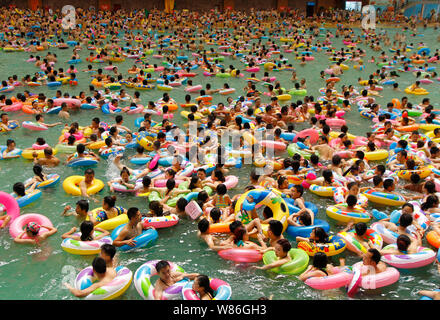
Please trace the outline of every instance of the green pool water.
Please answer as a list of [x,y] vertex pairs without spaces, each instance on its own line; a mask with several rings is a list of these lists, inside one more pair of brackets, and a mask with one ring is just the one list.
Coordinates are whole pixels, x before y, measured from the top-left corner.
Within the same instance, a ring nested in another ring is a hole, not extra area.
[[[22,209],[21,213],[40,213],[48,216],[59,231],[40,248],[14,244],[7,229],[0,231],[0,299],[75,299],[61,283],[68,281],[72,283],[78,272],[91,264],[93,257],[73,255],[61,250],[61,235],[80,223],[73,217],[61,217],[65,205],[74,205],[78,198],[65,194],[61,182],[54,188],[45,189],[41,198],[34,203]],[[232,288],[232,299],[252,299],[273,294],[275,299],[348,299],[343,290],[318,291],[310,288],[293,276],[283,276],[263,271],[256,271],[220,258],[217,253],[209,250],[205,244],[198,240],[196,223],[184,218],[173,228],[159,230],[158,242],[152,248],[128,253],[118,252],[119,263],[134,271],[145,262],[154,259],[165,259],[173,261],[189,272],[197,272],[228,281]],[[399,282],[383,289],[357,294],[356,299],[418,299],[417,290],[437,288],[440,279],[435,265],[409,271],[402,270]],[[305,66],[300,66],[294,55],[283,53],[296,68],[299,79],[306,78],[308,95],[320,96],[318,89],[324,86],[324,81],[319,78],[319,72],[329,65],[328,56],[323,53],[314,53],[316,59]],[[21,159],[0,161],[1,191],[11,192],[14,182],[23,181],[32,176],[32,162]],[[13,74],[21,76],[39,71],[31,64],[25,62],[30,53],[0,53],[0,72],[2,80]],[[57,126],[41,133],[20,128],[14,132],[0,136],[0,144],[5,144],[7,139],[13,137],[20,148],[30,147],[38,136],[43,136],[52,147],[57,143],[61,128]],[[374,53],[367,47],[367,56],[363,58],[367,69],[363,71],[353,70],[353,62],[336,87],[339,91],[342,84],[353,84],[360,88],[356,81],[359,77],[365,78],[378,67],[366,62]],[[305,199],[319,205],[318,218],[328,220],[331,226],[331,234],[335,234],[344,227],[327,218],[325,208],[333,203],[333,199],[321,198],[306,192]],[[221,87],[226,80],[240,94],[246,82],[238,79],[205,78],[200,70],[196,70],[200,75],[193,79],[193,84],[205,84],[209,82],[214,88]],[[356,106],[345,116],[352,134],[363,134],[369,130],[370,122],[360,117]],[[70,122],[77,121],[82,125],[89,125],[92,118],[97,116],[103,121],[113,123],[114,115],[105,115],[100,111],[72,112]],[[147,208],[146,200],[129,195],[118,194],[117,204],[127,208],[137,205],[144,213]],[[407,33],[407,42],[416,44],[422,40],[432,49],[436,49],[436,30],[419,30],[425,37],[412,37]],[[90,79],[87,73],[78,72],[79,85],[75,87],[63,86],[60,90],[75,94],[84,91],[89,94]],[[248,184],[250,166],[239,169],[232,168],[230,173],[239,177],[238,187],[230,191],[230,196],[238,193]],[[116,168],[104,160],[94,169],[97,177],[105,181],[118,174]],[[71,175],[82,174],[84,169],[72,168],[62,165],[53,169],[47,169],[46,173],[56,172],[61,175],[61,181]],[[406,96],[404,92],[395,92],[387,86],[378,102],[383,105],[395,98]],[[66,61],[70,59],[71,50],[52,49],[61,61],[54,66],[68,68]],[[294,83],[290,81],[291,72],[271,73],[281,81],[282,86],[288,89],[292,88]],[[163,91],[141,91],[141,96],[144,104],[162,96]],[[402,90],[414,82],[415,77],[411,74],[400,73],[399,86]],[[173,89],[169,94],[180,103],[184,102],[185,93],[182,87]],[[133,284],[120,299],[141,299]],[[134,119],[139,115],[124,115],[124,124],[135,130]],[[432,93],[428,96],[436,106],[436,84],[424,85]],[[21,121],[34,119],[30,115],[10,113],[10,118]],[[347,250],[344,254],[348,266],[360,260]],[[123,63],[115,63],[125,74],[134,61],[128,59]],[[226,58],[224,66],[234,65],[243,71],[243,63]],[[51,98],[56,91],[39,86],[33,92],[43,92]],[[56,115],[45,115],[45,121],[49,123],[60,121]],[[409,96],[410,102],[418,104],[423,96]],[[225,102],[225,96],[214,95],[214,103]],[[177,112],[173,121],[179,125],[185,123]],[[341,39],[332,38],[337,49],[343,47]],[[109,191],[107,185],[98,197],[102,199]],[[84,61],[90,51],[84,49],[80,54]],[[76,66],[78,70],[85,69],[88,63],[84,62]],[[392,39],[397,30],[386,28]],[[91,202],[91,210],[102,204]],[[10,95],[22,92],[24,88],[18,88]],[[305,128],[307,124],[297,124],[297,129]],[[59,154],[60,159],[64,161],[68,155]],[[160,60],[150,58],[151,63],[160,63]],[[268,98],[263,95],[263,102],[269,102]],[[126,156],[132,155],[134,151],[127,151]],[[258,77],[263,77],[263,70],[258,73]],[[135,89],[126,89],[132,95]],[[96,69],[101,64],[92,64]],[[393,208],[384,208],[389,213]],[[293,247],[297,245],[290,238]]]

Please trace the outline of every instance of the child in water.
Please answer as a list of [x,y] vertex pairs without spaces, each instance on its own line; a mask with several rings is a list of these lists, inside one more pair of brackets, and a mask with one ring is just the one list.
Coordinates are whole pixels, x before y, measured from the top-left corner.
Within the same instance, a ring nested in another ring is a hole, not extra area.
[[[81,235],[73,235],[73,233],[77,231],[76,227],[71,228],[70,230],[62,235],[62,239],[70,238],[75,240],[82,241],[92,241],[101,239],[106,236],[110,234],[108,231],[101,228],[94,228],[93,223],[90,221],[83,221],[80,226],[80,231]],[[100,232],[100,234],[96,235],[95,232],[96,231]]]
[[[26,226],[24,231],[21,232],[14,240],[15,243],[26,244],[35,244],[40,245],[41,242],[57,232],[57,228],[51,227],[52,226],[47,226],[39,225],[38,223],[34,222],[29,222]],[[48,231],[44,233],[40,234],[39,235],[41,228],[47,229]],[[29,239],[22,238],[26,235]]]

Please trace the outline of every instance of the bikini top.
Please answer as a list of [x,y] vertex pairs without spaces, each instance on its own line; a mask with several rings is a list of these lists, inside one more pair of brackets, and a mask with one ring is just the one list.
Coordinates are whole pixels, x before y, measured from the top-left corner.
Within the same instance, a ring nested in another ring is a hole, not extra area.
[[239,240],[236,244],[239,248],[240,247],[244,246],[244,244],[243,240]]

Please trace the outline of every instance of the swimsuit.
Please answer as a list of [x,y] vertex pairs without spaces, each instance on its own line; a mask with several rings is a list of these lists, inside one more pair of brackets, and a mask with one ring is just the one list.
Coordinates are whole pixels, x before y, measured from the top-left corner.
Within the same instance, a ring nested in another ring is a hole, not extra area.
[[224,196],[217,195],[215,196],[216,202],[216,207],[221,208],[225,208],[229,206],[226,202],[224,198]]
[[245,210],[240,210],[240,211],[238,216],[240,217],[240,221],[245,225],[251,222],[252,220],[247,211]]
[[[96,219],[96,221],[101,222],[107,220],[108,218],[106,211],[102,210],[97,214]],[[124,209],[123,208],[118,206],[119,207],[114,207],[116,210],[118,215],[122,214],[124,211]]]

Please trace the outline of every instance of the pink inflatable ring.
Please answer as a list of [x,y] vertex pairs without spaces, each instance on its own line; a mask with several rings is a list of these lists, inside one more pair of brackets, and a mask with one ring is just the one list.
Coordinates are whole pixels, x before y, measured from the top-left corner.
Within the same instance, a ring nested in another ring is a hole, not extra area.
[[[53,227],[52,223],[47,217],[40,214],[31,213],[29,214],[25,214],[18,217],[11,223],[9,230],[11,237],[15,238],[23,232],[28,223],[33,222],[37,223],[41,226],[45,226]],[[42,227],[41,227],[38,235],[43,234],[50,231]],[[22,238],[25,239],[30,239],[27,234],[24,234]]]
[[[7,215],[10,216],[12,222],[17,218],[19,217],[20,213],[20,209],[18,203],[15,198],[11,195],[2,191],[0,191],[0,203],[3,205]],[[3,226],[3,221],[1,226]]]

